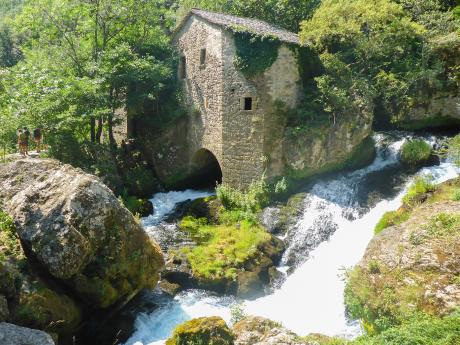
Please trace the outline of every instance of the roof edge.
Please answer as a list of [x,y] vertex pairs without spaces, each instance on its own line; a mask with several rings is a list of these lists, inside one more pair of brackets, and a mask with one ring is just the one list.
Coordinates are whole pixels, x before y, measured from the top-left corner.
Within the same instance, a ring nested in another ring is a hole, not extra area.
[[[277,28],[277,29],[285,31],[298,36],[296,33],[280,28],[275,25],[268,23],[268,22],[257,19],[242,17],[235,16],[223,13],[216,12],[203,10],[198,8],[192,8],[172,32],[172,41],[174,41],[177,35],[185,25],[188,20],[194,15],[205,21],[209,24],[215,25],[223,28],[227,30],[233,31],[231,26],[224,25],[215,23],[204,16],[200,15],[201,14],[196,12],[193,10],[200,11],[204,11],[212,13],[221,14],[227,15],[244,19],[251,19],[260,21],[269,25]],[[300,39],[297,43],[284,40],[278,37],[276,38],[281,42],[289,44],[293,44],[301,46]],[[259,34],[248,29],[247,28],[247,33],[253,34],[264,38],[264,34]]]

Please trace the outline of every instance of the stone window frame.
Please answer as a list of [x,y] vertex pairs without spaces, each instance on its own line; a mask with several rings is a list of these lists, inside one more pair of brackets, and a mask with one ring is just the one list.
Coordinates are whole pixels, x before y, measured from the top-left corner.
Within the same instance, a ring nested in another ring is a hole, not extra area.
[[[258,109],[258,98],[252,95],[243,95],[240,99],[240,107],[242,111],[247,112],[252,112]],[[250,98],[251,100],[251,109],[246,109],[246,99],[247,99]]]
[[207,51],[206,47],[204,47],[200,49],[199,62],[200,60],[200,67],[204,68],[206,66],[207,58]]
[[186,79],[187,75],[187,59],[185,55],[186,54],[181,54],[179,60],[179,68],[178,75],[180,80],[182,80]]

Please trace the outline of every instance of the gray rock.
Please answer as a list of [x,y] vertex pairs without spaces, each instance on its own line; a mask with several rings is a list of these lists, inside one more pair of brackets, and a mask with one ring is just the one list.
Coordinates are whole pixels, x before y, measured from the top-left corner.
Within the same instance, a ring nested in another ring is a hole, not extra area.
[[54,341],[52,340],[51,336],[44,332],[27,328],[21,327],[7,323],[2,322],[0,325],[0,345],[55,345]]
[[235,345],[297,345],[308,344],[307,342],[300,340],[299,336],[286,329],[280,324],[265,318],[259,317],[252,317],[252,316],[244,319],[235,324],[233,328],[233,331],[236,337],[235,341]]
[[113,193],[97,178],[80,170],[49,159],[23,159],[0,167],[0,197],[3,201],[3,207],[14,219],[17,232],[23,244],[31,255],[56,278],[64,282],[85,301],[95,308],[104,308],[130,297],[140,289],[153,287],[157,284],[160,271],[163,265],[163,256],[158,245],[151,240],[126,208],[122,206]]

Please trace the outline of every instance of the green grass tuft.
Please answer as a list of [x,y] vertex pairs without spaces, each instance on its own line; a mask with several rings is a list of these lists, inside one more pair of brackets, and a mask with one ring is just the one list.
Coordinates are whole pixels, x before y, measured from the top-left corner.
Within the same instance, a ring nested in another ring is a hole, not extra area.
[[236,279],[237,269],[241,268],[248,259],[255,257],[259,254],[258,245],[270,239],[270,235],[262,228],[248,221],[244,220],[237,224],[229,225],[224,224],[218,225],[208,225],[205,218],[196,219],[192,217],[185,217],[181,223],[181,228],[189,233],[192,238],[199,244],[194,247],[186,247],[179,250],[186,255],[192,267],[194,273],[205,278],[221,278]]
[[376,235],[383,231],[385,229],[391,226],[400,224],[407,220],[408,220],[410,213],[403,209],[399,209],[401,210],[394,211],[390,211],[385,213],[377,224],[374,229],[374,234]]
[[419,203],[425,201],[423,200],[427,193],[434,192],[436,188],[435,184],[432,182],[432,178],[424,176],[422,177],[417,177],[414,182],[409,188],[408,193],[403,197],[403,202],[405,206],[412,207]]

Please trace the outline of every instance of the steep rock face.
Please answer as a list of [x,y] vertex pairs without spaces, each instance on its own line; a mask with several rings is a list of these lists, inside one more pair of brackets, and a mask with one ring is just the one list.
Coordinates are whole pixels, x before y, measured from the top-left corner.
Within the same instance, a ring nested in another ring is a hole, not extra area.
[[451,124],[454,125],[460,125],[460,96],[450,93],[439,93],[429,98],[427,98],[425,102],[414,107],[409,111],[402,114],[397,123],[400,127],[411,129],[420,129],[432,127],[445,127]]
[[93,308],[104,308],[129,297],[141,288],[156,286],[163,261],[163,256],[158,246],[150,240],[126,208],[122,206],[110,190],[96,178],[80,170],[53,160],[25,159],[0,167],[0,197],[3,207],[14,219],[17,233],[26,251],[55,278],[66,283],[69,288]]
[[362,115],[350,118],[348,115],[338,119],[336,124],[326,128],[316,130],[306,135],[299,135],[291,134],[288,128],[284,136],[283,145],[283,157],[286,169],[292,176],[300,178],[307,177],[326,171],[339,169],[347,165],[347,161],[354,155],[366,154],[370,151],[369,157],[363,157],[369,160],[373,160],[374,150],[365,150],[359,147],[363,140],[369,137],[372,131],[372,117]]
[[55,345],[55,344],[51,337],[47,333],[40,331],[17,326],[12,324],[2,322],[0,325],[0,345]]
[[422,204],[413,209],[408,220],[400,224],[385,229],[371,241],[362,260],[356,269],[350,273],[346,291],[346,303],[354,316],[362,317],[369,327],[377,328],[394,323],[398,323],[416,311],[441,316],[449,313],[460,305],[460,202],[453,200],[451,195],[460,185],[460,180],[453,180],[442,185]]

